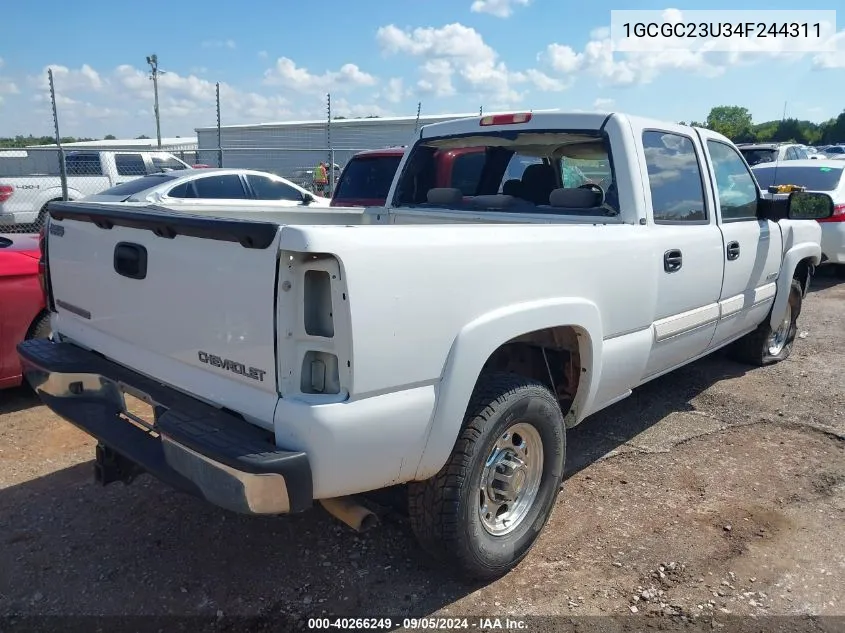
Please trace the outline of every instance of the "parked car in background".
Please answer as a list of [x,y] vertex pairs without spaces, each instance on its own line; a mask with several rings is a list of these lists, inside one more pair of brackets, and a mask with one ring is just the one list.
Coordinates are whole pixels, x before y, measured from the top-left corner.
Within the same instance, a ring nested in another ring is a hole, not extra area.
[[22,369],[16,346],[22,341],[33,338],[44,338],[50,334],[49,316],[46,310],[45,295],[39,278],[40,240],[38,234],[0,234],[0,389],[18,386],[22,381]]
[[[167,152],[157,152],[105,151],[73,151],[65,154],[68,200],[77,200],[105,189],[150,174],[189,169],[189,165]],[[0,229],[14,227],[18,229],[23,228],[37,233],[42,224],[48,202],[62,199],[63,193],[60,175],[36,175],[7,177],[0,175]]]
[[747,143],[736,145],[750,166],[770,162],[778,162],[796,160],[805,160],[809,159],[809,154],[803,146],[797,144],[779,143]]
[[820,153],[824,156],[828,158],[838,158],[845,157],[845,145],[830,145],[819,148]]
[[403,146],[363,151],[353,156],[346,165],[340,175],[331,199],[331,206],[353,206],[360,207],[384,205],[391,185],[404,153]]
[[792,185],[802,187],[809,191],[822,192],[832,196],[834,203],[834,212],[830,218],[819,220],[822,228],[821,242],[822,252],[822,263],[836,265],[838,275],[845,277],[845,161],[839,160],[819,159],[811,161],[797,161],[780,165],[757,165],[751,168],[765,195],[780,198],[787,198],[789,193],[777,193],[769,192],[769,187],[780,185]]
[[180,210],[218,213],[243,211],[249,212],[299,206],[328,207],[329,198],[322,198],[287,180],[271,173],[238,168],[205,168],[201,169],[189,169],[153,174],[116,186],[83,199],[93,202],[125,203],[136,206],[150,204]]

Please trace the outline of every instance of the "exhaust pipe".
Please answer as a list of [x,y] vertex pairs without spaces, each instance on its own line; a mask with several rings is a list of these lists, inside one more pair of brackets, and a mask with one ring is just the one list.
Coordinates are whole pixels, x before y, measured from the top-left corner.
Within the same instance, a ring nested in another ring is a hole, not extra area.
[[359,532],[364,532],[378,525],[379,521],[377,515],[356,501],[354,497],[349,496],[335,498],[321,499],[320,502],[326,511],[353,529]]

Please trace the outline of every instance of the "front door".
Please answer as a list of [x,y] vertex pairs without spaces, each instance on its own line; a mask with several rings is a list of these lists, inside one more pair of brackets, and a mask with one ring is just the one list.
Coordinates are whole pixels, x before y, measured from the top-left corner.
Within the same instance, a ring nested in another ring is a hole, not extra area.
[[709,167],[714,176],[715,200],[722,240],[724,267],[724,281],[719,299],[720,319],[711,347],[716,347],[752,329],[765,318],[770,309],[776,293],[776,281],[780,270],[783,245],[780,226],[771,220],[761,220],[756,217],[759,193],[757,184],[739,153],[735,148],[708,131],[700,131]]
[[647,167],[648,185],[645,191],[655,248],[652,253],[654,274],[658,275],[652,350],[641,380],[646,380],[671,369],[705,352],[712,339],[718,319],[718,302],[722,281],[722,240],[713,209],[712,192],[706,185],[704,160],[700,141],[688,127],[667,125],[663,130],[646,129],[642,131],[642,160]]

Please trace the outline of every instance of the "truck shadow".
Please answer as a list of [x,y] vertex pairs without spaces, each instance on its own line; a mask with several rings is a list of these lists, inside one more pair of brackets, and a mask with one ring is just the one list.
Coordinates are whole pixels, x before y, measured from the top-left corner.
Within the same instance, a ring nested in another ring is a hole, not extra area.
[[831,266],[822,266],[817,269],[811,280],[809,294],[816,292],[823,291],[841,284],[845,284],[845,277],[841,277],[837,276],[837,271]]
[[33,390],[27,384],[22,386],[0,390],[0,415],[12,413],[29,409],[42,404]]
[[[320,508],[297,516],[257,518],[231,514],[174,491],[145,475],[129,487],[117,484],[101,489],[92,482],[92,464],[88,461],[0,491],[0,585],[10,589],[0,593],[0,614],[56,612],[211,616],[256,616],[251,631],[266,626],[302,625],[304,618],[325,615],[372,617],[376,615],[395,617],[428,615],[480,589],[483,585],[462,583],[434,565],[419,549],[403,514],[385,510],[381,527],[361,535],[338,523]],[[643,386],[627,399],[589,419],[569,433],[567,476],[572,476],[674,412],[693,410],[692,399],[718,380],[742,375],[748,368],[714,355]],[[520,590],[509,576],[495,583],[506,594]]]

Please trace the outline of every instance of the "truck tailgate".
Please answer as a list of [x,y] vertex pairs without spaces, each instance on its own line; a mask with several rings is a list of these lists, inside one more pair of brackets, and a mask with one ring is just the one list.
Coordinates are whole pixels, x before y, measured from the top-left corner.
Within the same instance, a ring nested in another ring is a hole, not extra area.
[[51,223],[47,242],[50,280],[57,315],[56,328],[63,336],[114,361],[209,402],[241,413],[252,421],[270,428],[277,399],[275,345],[275,307],[279,230],[276,224],[204,217],[152,209],[136,210],[106,204],[56,203],[51,206]]

